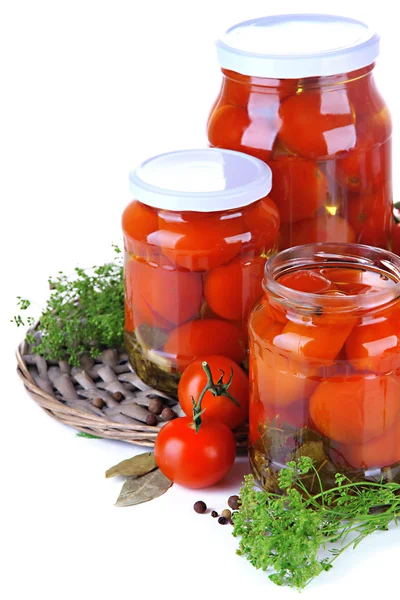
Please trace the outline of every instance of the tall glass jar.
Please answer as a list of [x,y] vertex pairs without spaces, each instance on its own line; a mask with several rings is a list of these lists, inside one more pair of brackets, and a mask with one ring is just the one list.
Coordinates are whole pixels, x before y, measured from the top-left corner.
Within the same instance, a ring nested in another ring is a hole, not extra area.
[[271,196],[280,210],[282,226],[279,245],[281,249],[301,244],[326,241],[355,242],[391,249],[393,214],[392,199],[391,148],[392,125],[389,111],[375,84],[373,73],[374,62],[379,53],[379,37],[364,24],[353,19],[324,15],[280,15],[247,21],[231,27],[217,43],[218,58],[223,74],[222,88],[209,116],[207,130],[210,145],[249,153],[265,161],[273,171],[273,187]]
[[131,191],[136,199],[127,206],[122,217],[125,254],[125,341],[131,364],[139,376],[152,387],[174,393],[181,374],[188,364],[197,357],[215,354],[224,355],[241,364],[247,357],[247,317],[254,302],[262,293],[261,285],[266,257],[275,252],[279,226],[279,213],[273,201],[267,197],[271,187],[271,171],[265,163],[251,156],[227,150],[206,149],[173,152],[150,158],[130,174]]
[[[318,244],[295,247],[278,253],[266,265],[263,297],[255,306],[249,318],[250,364],[250,458],[253,470],[266,489],[277,491],[277,475],[286,462],[305,455],[313,459],[324,488],[334,486],[336,472],[343,472],[352,480],[400,480],[400,258],[390,252],[356,244]],[[305,481],[311,491],[316,492],[320,484],[315,478],[307,475]]]

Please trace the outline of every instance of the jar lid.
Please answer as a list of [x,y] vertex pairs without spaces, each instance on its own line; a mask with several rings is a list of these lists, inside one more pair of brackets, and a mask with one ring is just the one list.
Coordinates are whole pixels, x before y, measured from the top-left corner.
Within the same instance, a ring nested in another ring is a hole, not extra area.
[[288,14],[284,15],[273,15],[242,22],[231,27],[225,33],[216,43],[219,63],[222,68],[250,76],[283,79],[317,76],[326,76],[349,72],[373,64],[379,53],[379,35],[362,22],[348,17],[322,14]]
[[271,169],[262,161],[252,156],[235,151],[213,148],[176,151],[158,155],[147,160],[130,173],[130,188],[135,197],[144,204],[165,210],[180,211],[213,212],[238,208],[248,205],[266,196],[271,191],[272,174]]

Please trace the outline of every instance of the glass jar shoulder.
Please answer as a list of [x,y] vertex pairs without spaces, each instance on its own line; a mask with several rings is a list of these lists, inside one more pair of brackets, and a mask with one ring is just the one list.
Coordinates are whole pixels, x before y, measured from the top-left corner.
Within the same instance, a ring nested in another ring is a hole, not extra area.
[[338,153],[383,143],[391,136],[391,125],[390,114],[375,84],[371,71],[372,66],[352,73],[323,78],[311,78],[295,80],[277,80],[246,77],[230,72],[225,72],[220,94],[211,111],[208,122],[208,135],[211,146],[225,147],[251,153],[268,162],[283,154],[294,155],[313,160],[333,157]]
[[244,208],[215,212],[171,211],[149,207],[137,201],[133,201],[124,212],[122,222],[126,248],[130,253],[143,256],[143,251],[147,257],[150,248],[171,260],[175,264],[185,269],[196,271],[207,270],[228,262],[236,256],[250,250],[261,254],[272,249],[276,243],[279,227],[279,213],[273,201],[266,197]]

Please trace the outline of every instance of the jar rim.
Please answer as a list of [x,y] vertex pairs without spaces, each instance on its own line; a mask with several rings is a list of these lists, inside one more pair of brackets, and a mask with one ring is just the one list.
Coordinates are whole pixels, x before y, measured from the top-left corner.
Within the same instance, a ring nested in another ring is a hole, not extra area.
[[380,36],[364,22],[344,16],[323,14],[282,14],[263,17],[237,23],[228,29],[216,43],[218,60],[221,67],[249,76],[270,78],[287,79],[335,75],[359,69],[373,63],[379,54]]
[[[323,242],[292,247],[279,252],[269,259],[265,265],[263,285],[265,291],[269,292],[282,301],[300,308],[313,309],[318,306],[327,311],[344,312],[352,311],[356,309],[369,310],[379,308],[400,297],[400,257],[389,251],[367,245],[347,243],[327,243]],[[343,268],[347,266],[380,270],[395,278],[395,284],[385,289],[373,291],[366,294],[336,296],[329,294],[325,295],[301,291],[289,288],[279,282],[277,278],[289,270],[299,270],[305,267],[322,266],[322,264]]]

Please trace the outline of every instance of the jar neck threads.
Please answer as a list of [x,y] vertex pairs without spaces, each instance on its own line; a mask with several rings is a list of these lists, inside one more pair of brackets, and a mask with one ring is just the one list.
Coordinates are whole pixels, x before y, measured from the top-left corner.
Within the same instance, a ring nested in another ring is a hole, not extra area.
[[228,93],[230,89],[236,87],[241,88],[245,85],[252,93],[275,93],[280,91],[284,91],[289,88],[300,90],[307,90],[325,88],[348,84],[361,79],[365,80],[372,79],[375,62],[370,65],[355,71],[328,76],[316,77],[309,77],[297,79],[283,79],[267,78],[248,76],[232,71],[222,69],[224,91]]

